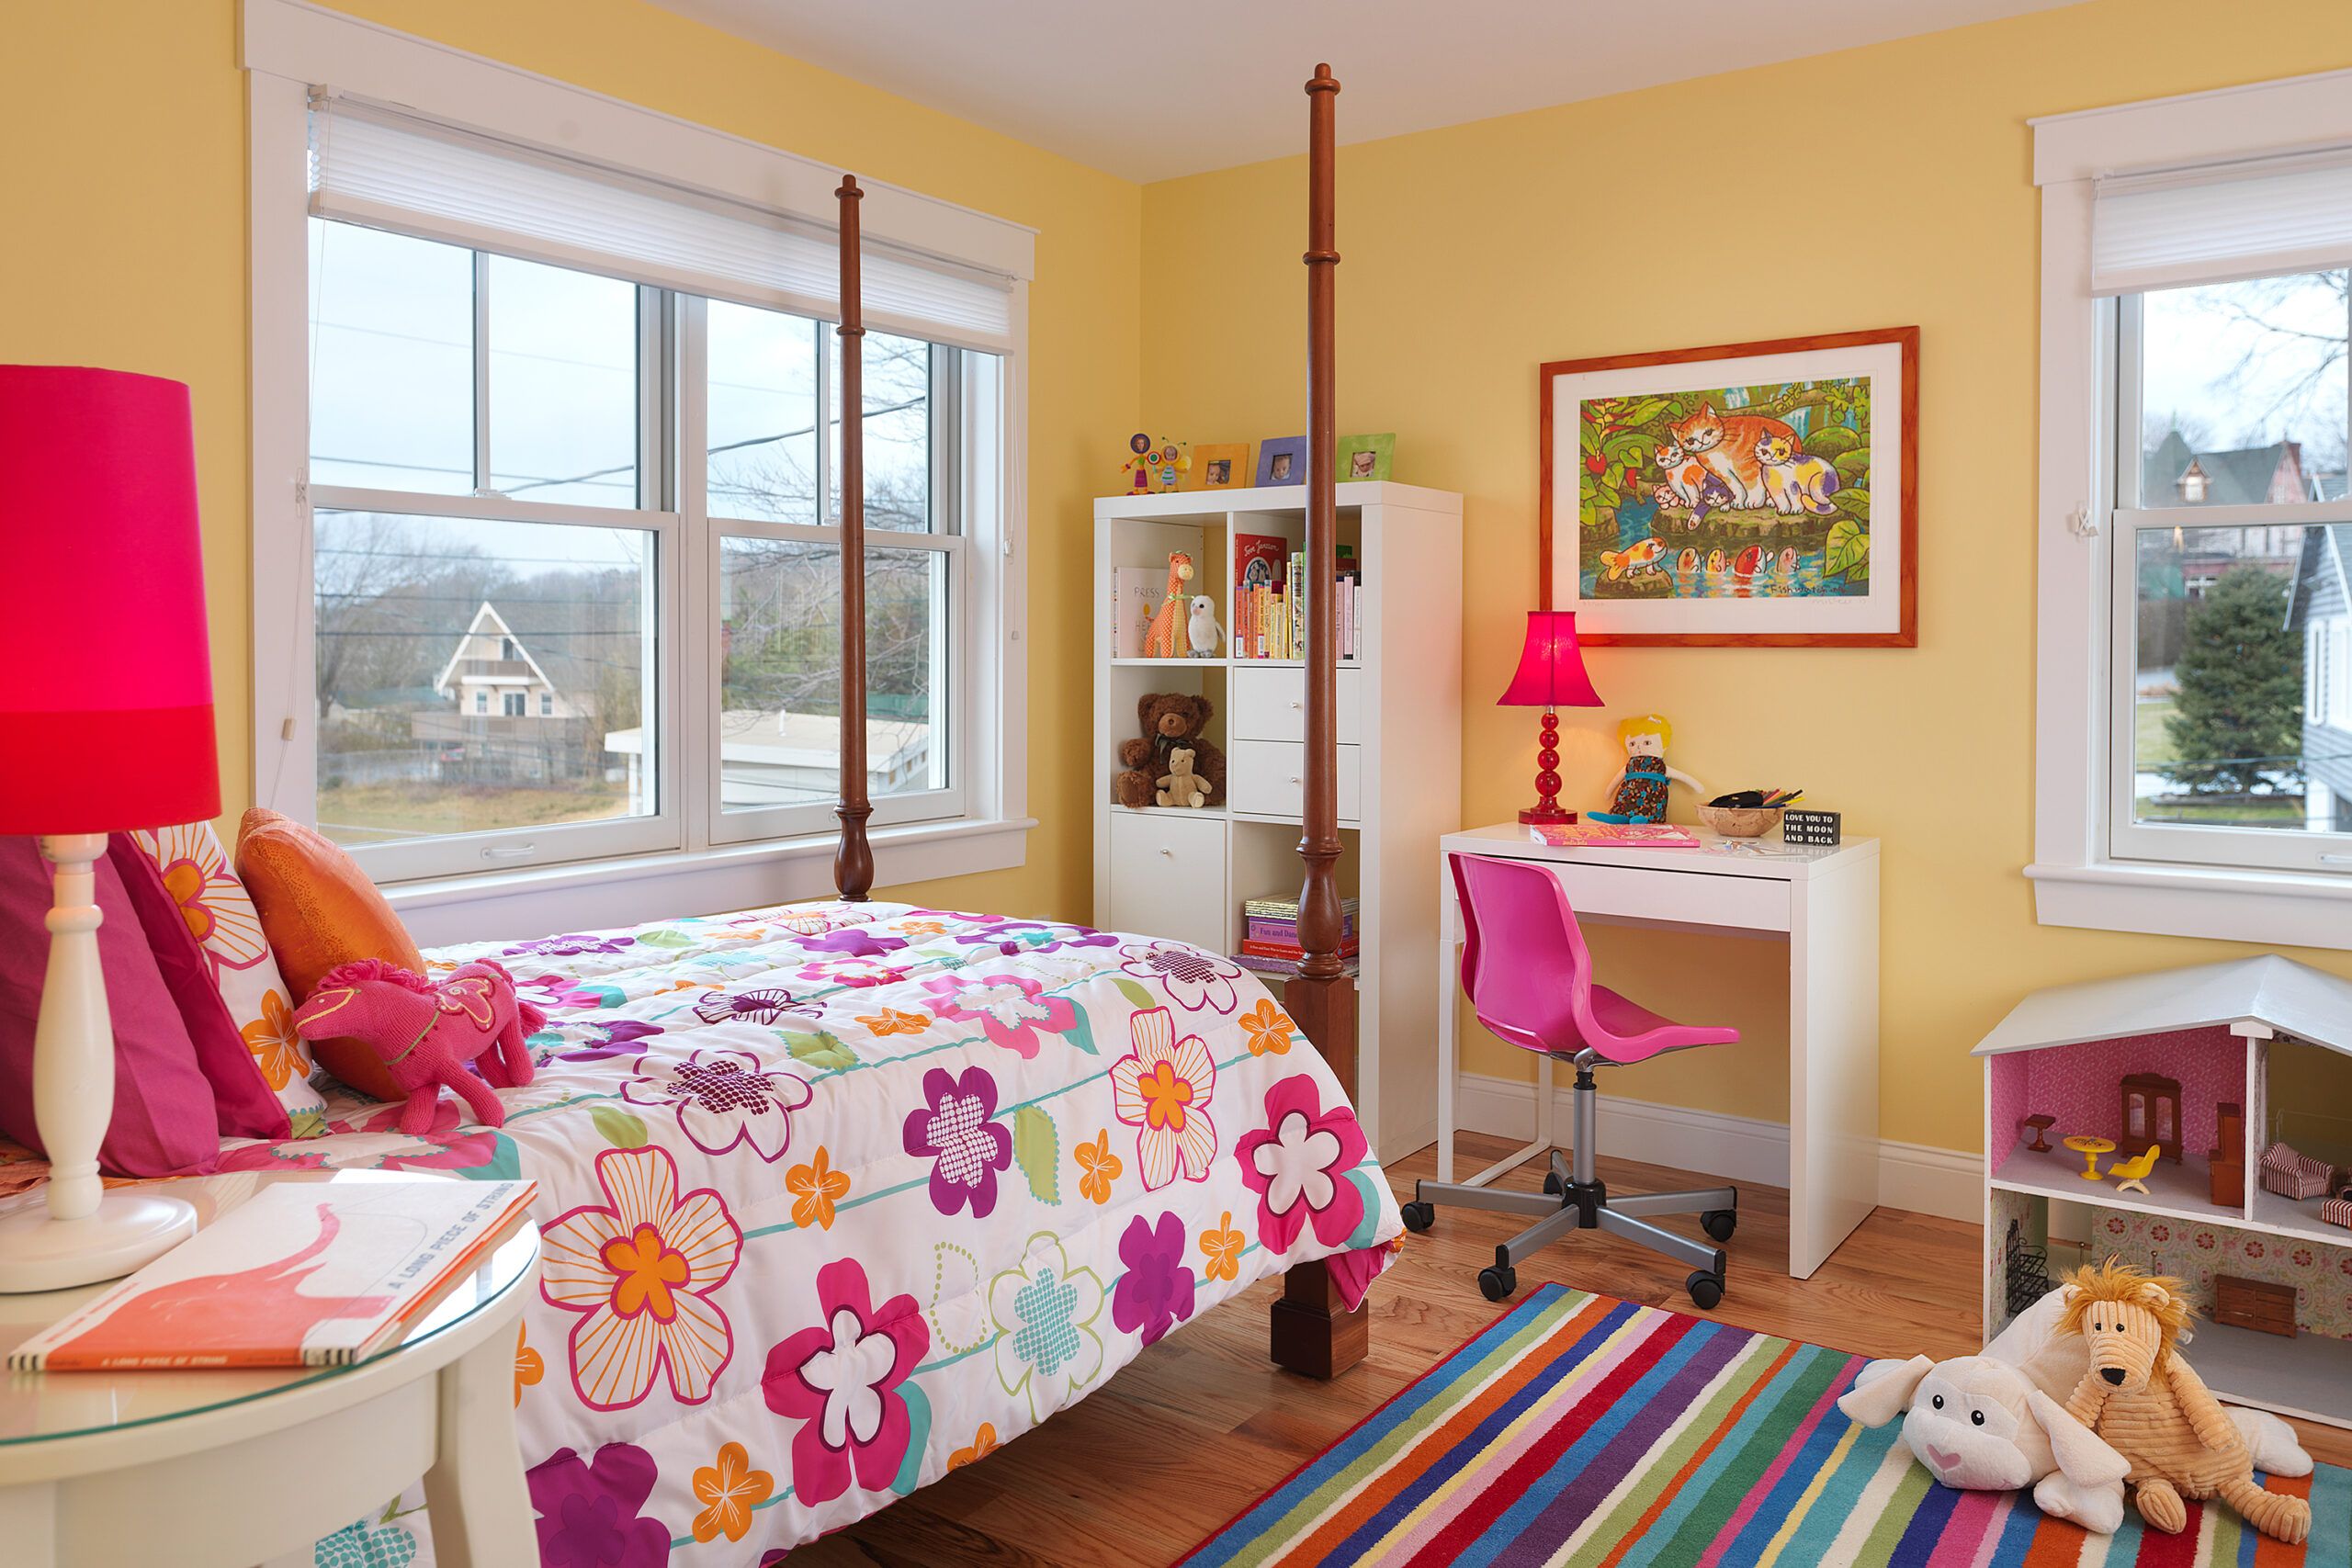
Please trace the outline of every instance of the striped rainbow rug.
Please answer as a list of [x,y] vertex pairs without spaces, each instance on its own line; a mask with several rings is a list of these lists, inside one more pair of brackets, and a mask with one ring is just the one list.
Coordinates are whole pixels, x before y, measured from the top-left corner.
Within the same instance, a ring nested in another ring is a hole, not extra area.
[[1833,1407],[1865,1358],[1547,1284],[1188,1555],[1186,1568],[1317,1563],[1475,1568],[1805,1568],[1820,1563],[1877,1568],[2134,1568],[2352,1563],[2352,1471],[2324,1465],[2309,1480],[2275,1483],[2312,1498],[2314,1539],[2299,1550],[2259,1537],[2225,1508],[2191,1506],[2188,1529],[2177,1538],[2143,1531],[2135,1516],[2107,1539],[2040,1514],[2026,1495],[1957,1493],[1939,1485],[1894,1442],[1898,1427],[1859,1428]]

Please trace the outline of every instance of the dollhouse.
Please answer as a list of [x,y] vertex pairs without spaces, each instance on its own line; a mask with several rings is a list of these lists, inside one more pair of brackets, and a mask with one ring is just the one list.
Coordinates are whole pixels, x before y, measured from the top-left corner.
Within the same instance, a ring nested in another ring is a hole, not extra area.
[[2086,1260],[2113,1254],[2186,1281],[2200,1315],[2189,1359],[2222,1398],[2352,1427],[2352,1229],[2346,1200],[2352,1184],[2352,984],[2275,955],[2045,989],[2026,997],[1973,1050],[1984,1061],[1986,1116],[1984,1314],[1987,1339],[2009,1321],[2018,1258],[2049,1249],[2052,1235],[2082,1244]]

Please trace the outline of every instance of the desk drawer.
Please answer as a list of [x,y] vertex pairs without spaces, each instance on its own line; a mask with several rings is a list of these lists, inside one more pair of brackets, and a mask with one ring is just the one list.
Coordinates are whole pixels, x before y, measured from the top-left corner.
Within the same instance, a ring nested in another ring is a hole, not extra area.
[[1573,863],[1551,863],[1573,908],[1594,916],[1677,921],[1688,924],[1784,931],[1792,928],[1790,886],[1783,880]]
[[[1303,814],[1305,744],[1236,739],[1228,754],[1228,792],[1231,810],[1241,813],[1297,818]],[[1344,822],[1356,823],[1361,816],[1361,746],[1343,744],[1337,746],[1335,780],[1338,817]]]
[[[1298,668],[1249,668],[1245,663],[1233,670],[1228,729],[1234,739],[1303,741],[1305,733],[1305,671]],[[1344,667],[1336,671],[1334,717],[1337,741],[1344,745],[1361,742],[1362,671]]]

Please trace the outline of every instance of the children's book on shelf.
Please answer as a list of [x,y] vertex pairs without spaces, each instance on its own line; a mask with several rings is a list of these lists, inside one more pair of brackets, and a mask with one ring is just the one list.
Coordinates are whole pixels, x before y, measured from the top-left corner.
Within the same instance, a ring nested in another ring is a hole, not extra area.
[[[1279,976],[1295,973],[1296,957],[1278,957],[1251,953],[1245,951],[1231,954],[1231,961],[1241,967],[1258,973]],[[1342,955],[1342,973],[1351,976],[1360,974],[1361,962],[1359,955]]]
[[1167,576],[1165,568],[1121,567],[1113,570],[1112,618],[1112,651],[1114,658],[1141,658],[1148,625],[1159,604]]
[[417,1178],[338,1179],[273,1182],[184,1243],[22,1343],[7,1359],[12,1370],[46,1371],[330,1366],[355,1363],[390,1344],[421,1320],[449,1286],[481,1264],[523,1221],[537,1190],[530,1180],[481,1182]]
[[1613,824],[1586,820],[1568,824],[1543,824],[1531,827],[1531,832],[1542,841],[1554,846],[1611,847],[1634,847],[1698,849],[1702,842],[1687,829],[1669,824]]

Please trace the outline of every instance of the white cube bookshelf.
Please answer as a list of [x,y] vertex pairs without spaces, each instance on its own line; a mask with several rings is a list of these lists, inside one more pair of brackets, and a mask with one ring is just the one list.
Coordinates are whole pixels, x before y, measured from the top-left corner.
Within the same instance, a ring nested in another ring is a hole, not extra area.
[[[1103,928],[1168,937],[1228,954],[1238,950],[1245,899],[1297,895],[1305,683],[1302,660],[1233,657],[1235,536],[1272,535],[1303,549],[1306,490],[1293,486],[1102,498],[1094,504],[1094,920]],[[1393,1158],[1433,1140],[1436,1006],[1429,981],[1436,959],[1437,838],[1460,827],[1462,543],[1460,496],[1387,481],[1338,485],[1340,538],[1359,565],[1357,658],[1341,660],[1337,678],[1341,891],[1360,904],[1358,1109],[1380,1155]],[[1121,741],[1139,735],[1137,704],[1148,694],[1174,691],[1207,697],[1216,711],[1204,733],[1227,757],[1227,795],[1213,807],[1125,808],[1114,795]],[[1170,551],[1190,555],[1196,570],[1187,592],[1211,595],[1227,638],[1217,658],[1141,659],[1114,656],[1113,574],[1120,567],[1165,570]]]

